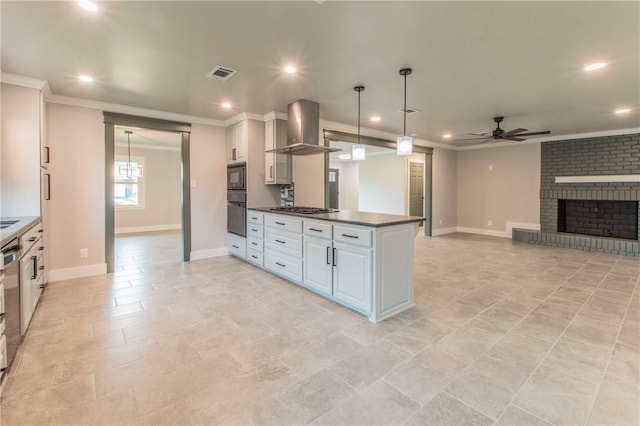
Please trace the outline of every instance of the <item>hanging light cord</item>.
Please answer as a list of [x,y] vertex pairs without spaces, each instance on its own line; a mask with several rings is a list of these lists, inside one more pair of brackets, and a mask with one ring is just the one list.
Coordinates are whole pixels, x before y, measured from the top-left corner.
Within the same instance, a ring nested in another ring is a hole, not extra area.
[[361,90],[358,90],[358,128],[357,141],[359,145],[360,143],[360,98]]
[[130,139],[131,131],[126,131],[128,139],[128,152],[127,171],[127,178],[131,180],[132,175],[131,166],[131,156]]
[[406,117],[407,109],[406,105],[407,93],[407,75],[405,72],[404,77],[404,98],[403,119],[403,136],[406,136]]

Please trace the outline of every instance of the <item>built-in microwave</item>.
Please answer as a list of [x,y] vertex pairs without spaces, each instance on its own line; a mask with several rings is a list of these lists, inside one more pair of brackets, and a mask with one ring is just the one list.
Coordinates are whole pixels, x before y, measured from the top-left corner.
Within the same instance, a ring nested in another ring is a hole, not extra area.
[[246,190],[246,163],[240,163],[227,166],[227,190]]

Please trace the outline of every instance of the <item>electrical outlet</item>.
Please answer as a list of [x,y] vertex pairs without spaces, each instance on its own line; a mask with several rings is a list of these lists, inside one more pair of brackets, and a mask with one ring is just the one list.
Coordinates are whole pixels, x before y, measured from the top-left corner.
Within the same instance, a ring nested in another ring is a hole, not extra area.
[[439,221],[440,226],[441,225],[443,224],[443,220],[441,218]]
[[83,259],[87,259],[88,257],[88,248],[83,248],[81,249],[80,250],[80,258]]
[[492,226],[492,220],[488,220],[488,226]]

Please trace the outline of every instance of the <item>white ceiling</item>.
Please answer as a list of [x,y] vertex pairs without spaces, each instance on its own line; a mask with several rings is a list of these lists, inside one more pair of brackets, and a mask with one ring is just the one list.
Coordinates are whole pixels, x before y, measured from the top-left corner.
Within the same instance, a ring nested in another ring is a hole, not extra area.
[[[341,149],[343,151],[339,151],[330,153],[330,160],[340,162],[348,162],[353,161],[350,159],[343,159],[345,160],[339,158],[340,155],[351,154],[352,152],[353,143],[338,141],[330,140],[330,146],[332,147]],[[396,150],[388,148],[371,145],[365,145],[365,155],[369,158],[374,156],[387,155],[392,155],[396,156]]]
[[164,131],[159,131],[150,129],[122,126],[115,126],[114,130],[115,142],[116,146],[127,146],[128,140],[127,135],[124,131],[131,131],[130,140],[132,147],[159,149],[174,150],[179,151],[181,147],[181,142],[182,138],[180,133]]
[[[453,133],[455,138],[464,138],[469,133],[493,130],[492,116],[504,115],[503,129],[552,130],[551,136],[640,127],[640,2],[418,2],[336,1],[251,2],[99,1],[100,11],[94,15],[81,9],[73,1],[33,2],[1,1],[1,71],[47,80],[54,94],[224,120],[240,112],[265,113],[273,110],[285,112],[287,103],[302,97],[320,102],[321,119],[356,124],[357,96],[352,86],[363,83],[367,88],[362,94],[362,116],[381,114],[382,120],[365,126],[397,134],[402,132],[402,79],[397,70],[408,65],[414,72],[408,78],[408,105],[422,112],[408,116],[407,133],[417,133],[420,139],[449,143],[442,139],[442,133]],[[227,83],[205,77],[216,64],[239,70]],[[586,74],[581,67],[600,60],[610,64],[604,69]],[[82,83],[75,77],[83,72],[97,79],[93,84]],[[611,112],[620,105],[635,108],[630,114],[616,115]],[[283,65],[293,64],[300,70],[295,76],[282,73]],[[232,110],[220,108],[223,101],[233,102]]]

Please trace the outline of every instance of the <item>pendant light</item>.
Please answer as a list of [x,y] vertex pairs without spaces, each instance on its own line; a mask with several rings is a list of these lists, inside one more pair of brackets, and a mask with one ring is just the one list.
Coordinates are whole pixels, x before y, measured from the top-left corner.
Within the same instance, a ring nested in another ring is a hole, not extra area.
[[127,143],[128,149],[128,153],[127,170],[126,177],[131,180],[133,174],[131,168],[131,153],[130,140],[130,136],[133,132],[129,130],[126,130],[125,133],[127,134],[128,144]]
[[358,92],[358,119],[357,144],[352,146],[352,160],[356,161],[360,161],[365,160],[366,154],[365,145],[360,143],[360,92],[364,91],[365,87],[361,85],[354,87],[354,91]]
[[404,119],[403,124],[403,136],[397,138],[397,155],[407,156],[412,154],[412,146],[413,144],[412,137],[406,135],[406,118],[407,108],[406,104],[407,92],[407,86],[406,82],[407,76],[412,73],[412,69],[408,68],[404,68],[399,71],[400,75],[404,76],[404,100],[403,115]]
[[128,149],[127,164],[123,171],[123,166],[118,167],[117,173],[119,178],[124,178],[130,180],[143,176],[142,167],[144,167],[140,164],[132,165],[131,160],[131,152],[130,137],[133,132],[129,130],[125,130],[124,133],[127,134],[127,147]]

